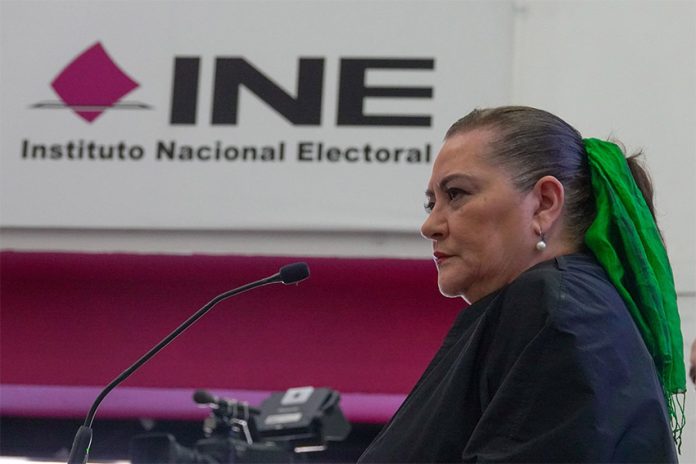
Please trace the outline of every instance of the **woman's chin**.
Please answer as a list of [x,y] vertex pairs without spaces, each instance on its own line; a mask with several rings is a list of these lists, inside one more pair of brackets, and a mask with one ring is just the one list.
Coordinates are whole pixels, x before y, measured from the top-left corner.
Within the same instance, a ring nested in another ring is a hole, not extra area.
[[461,289],[457,286],[453,285],[449,282],[441,280],[438,281],[438,286],[441,294],[446,297],[451,298],[463,297],[463,293]]

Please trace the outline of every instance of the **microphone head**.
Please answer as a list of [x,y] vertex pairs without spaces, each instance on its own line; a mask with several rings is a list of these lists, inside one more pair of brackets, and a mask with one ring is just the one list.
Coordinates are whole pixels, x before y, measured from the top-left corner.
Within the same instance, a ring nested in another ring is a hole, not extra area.
[[279,271],[280,280],[285,284],[290,284],[297,283],[309,277],[309,269],[307,264],[303,262],[298,262],[281,267]]
[[196,403],[201,404],[210,404],[217,403],[217,398],[207,391],[203,390],[196,390],[193,396],[193,399]]

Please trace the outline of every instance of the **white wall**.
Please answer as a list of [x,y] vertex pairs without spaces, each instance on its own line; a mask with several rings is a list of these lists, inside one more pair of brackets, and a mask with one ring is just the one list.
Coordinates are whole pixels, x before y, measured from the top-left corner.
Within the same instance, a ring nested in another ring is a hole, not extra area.
[[[696,119],[696,1],[634,0],[603,2],[581,1],[517,1],[506,2],[513,11],[513,60],[509,103],[537,106],[557,113],[574,125],[586,136],[603,137],[611,135],[623,141],[629,149],[644,148],[655,182],[659,218],[669,249],[678,290],[682,294],[696,293]],[[6,249],[72,249],[98,251],[249,253],[254,254],[302,254],[427,256],[428,250],[414,229],[413,233],[283,232],[122,230],[83,230],[19,229],[6,227],[0,230],[0,246]],[[451,121],[436,121],[442,134]],[[443,1],[436,4],[443,9],[458,2]],[[490,25],[505,31],[510,25],[506,23]],[[443,26],[456,27],[461,25],[454,17],[452,24]]]

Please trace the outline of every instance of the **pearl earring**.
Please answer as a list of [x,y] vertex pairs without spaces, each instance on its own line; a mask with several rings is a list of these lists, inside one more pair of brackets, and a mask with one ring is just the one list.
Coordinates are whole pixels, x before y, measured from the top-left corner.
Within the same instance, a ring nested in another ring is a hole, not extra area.
[[540,233],[540,238],[538,242],[537,242],[535,246],[536,250],[540,252],[545,250],[547,246],[546,242],[545,241],[544,234],[542,233]]

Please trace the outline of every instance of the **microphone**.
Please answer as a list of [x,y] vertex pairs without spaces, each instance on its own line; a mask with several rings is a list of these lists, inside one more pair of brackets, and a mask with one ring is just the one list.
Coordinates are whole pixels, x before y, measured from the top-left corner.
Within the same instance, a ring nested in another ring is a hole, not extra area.
[[306,263],[299,262],[291,264],[285,266],[280,269],[278,275],[280,279],[283,283],[287,285],[299,282],[309,277],[309,269]]
[[205,390],[198,390],[194,392],[193,398],[196,403],[204,405],[211,404],[220,405],[220,399],[212,394]]
[[297,283],[309,277],[309,269],[307,264],[303,262],[298,262],[281,267],[278,273],[260,280],[242,286],[218,295],[191,316],[178,327],[133,364],[124,371],[102,390],[92,405],[83,424],[76,433],[67,464],[86,464],[92,439],[92,431],[91,427],[98,407],[108,393],[125,380],[134,372],[194,323],[214,307],[217,303],[237,294],[265,285],[281,282],[287,285]]

